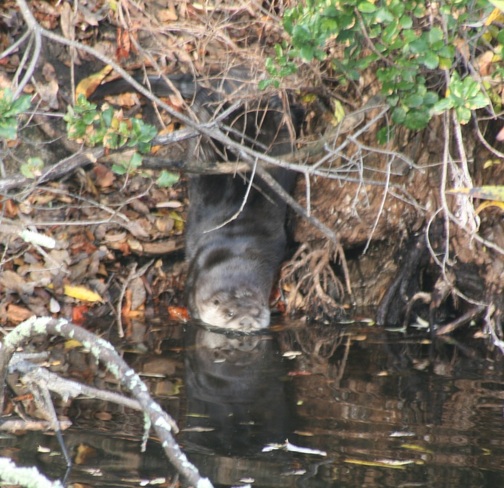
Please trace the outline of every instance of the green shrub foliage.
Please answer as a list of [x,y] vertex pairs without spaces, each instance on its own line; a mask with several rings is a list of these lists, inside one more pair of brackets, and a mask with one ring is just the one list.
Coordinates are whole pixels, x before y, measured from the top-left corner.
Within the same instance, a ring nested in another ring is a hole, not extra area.
[[497,25],[487,20],[495,8],[486,0],[441,0],[437,3],[411,0],[305,0],[284,12],[283,23],[289,41],[275,47],[276,56],[267,60],[267,69],[272,78],[262,83],[262,87],[272,84],[279,85],[281,78],[296,71],[300,62],[324,62],[342,82],[357,81],[368,68],[374,70],[382,92],[391,108],[393,122],[414,129],[423,129],[434,114],[454,108],[460,123],[468,123],[473,110],[491,105],[490,84],[486,87],[474,63],[480,53],[491,49],[495,56],[494,76],[502,76],[501,62],[504,37]]

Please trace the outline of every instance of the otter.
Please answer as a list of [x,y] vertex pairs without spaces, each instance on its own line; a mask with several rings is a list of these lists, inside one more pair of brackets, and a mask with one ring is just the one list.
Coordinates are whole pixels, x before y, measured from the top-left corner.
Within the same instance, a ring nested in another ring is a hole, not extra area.
[[[187,306],[192,317],[212,326],[248,331],[267,327],[270,322],[269,299],[275,278],[285,253],[286,241],[285,223],[286,217],[286,203],[257,176],[250,182],[250,173],[239,174],[195,174],[189,176],[189,207],[186,228],[186,258],[188,265],[186,288]],[[202,123],[221,118],[221,128],[230,138],[260,152],[275,156],[291,152],[293,147],[292,134],[298,132],[303,114],[302,109],[289,100],[287,104],[277,96],[252,97],[247,80],[252,79],[247,69],[233,69],[221,77],[214,77],[206,81],[187,75],[168,75],[170,87],[162,77],[149,77],[149,83],[153,92],[160,96],[172,95],[174,86],[191,104],[191,110]],[[201,136],[198,141],[190,144],[187,157],[197,157],[209,162],[236,160],[235,156],[216,141]],[[275,166],[268,171],[287,192],[291,191],[295,181],[296,173]],[[112,89],[100,89],[102,94],[123,91],[125,81],[117,81]]]
[[[270,322],[269,298],[280,265],[284,257],[286,242],[285,222],[286,218],[286,203],[259,178],[254,178],[250,192],[247,196],[250,174],[224,175],[206,175],[191,175],[189,182],[189,207],[186,230],[186,258],[189,263],[186,291],[188,308],[192,316],[209,325],[245,331],[266,328]],[[274,96],[247,102],[225,118],[224,123],[229,136],[256,150],[272,155],[280,155],[292,151],[292,139],[288,123],[297,131],[300,125],[301,109],[291,104],[286,111],[280,98]],[[230,105],[231,101],[225,102],[224,94],[209,93],[206,89],[196,95],[198,114],[204,112],[204,119],[216,117]],[[288,193],[292,190],[297,175],[293,172],[275,166],[268,171]],[[199,153],[209,160],[232,159],[228,153],[224,153],[215,142],[206,140],[199,143],[206,146]],[[214,113],[216,97],[220,111]],[[287,114],[292,115],[288,121]]]
[[[238,212],[244,199],[248,182],[239,175],[202,175],[191,177],[189,184],[190,204],[186,232],[186,257],[189,262],[188,280],[186,284],[188,307],[193,317],[213,326],[244,330],[249,330],[268,327],[270,320],[269,299],[276,274],[284,257],[286,241],[285,224],[286,205],[259,180],[247,198],[245,206],[234,220],[227,221]],[[287,191],[291,189],[295,175],[279,169],[272,174]]]

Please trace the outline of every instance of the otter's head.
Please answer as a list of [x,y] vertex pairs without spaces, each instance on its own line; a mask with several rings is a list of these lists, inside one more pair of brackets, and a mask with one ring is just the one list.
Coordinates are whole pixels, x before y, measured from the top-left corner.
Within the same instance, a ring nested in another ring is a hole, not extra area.
[[235,329],[244,331],[264,328],[268,326],[270,321],[270,312],[267,301],[265,301],[263,296],[256,291],[245,288],[236,288],[232,289],[221,289],[212,294],[208,295],[197,290],[194,295],[194,307],[196,313],[202,321],[210,325],[227,328]]
[[263,265],[257,253],[245,253],[238,255],[226,248],[222,247],[203,254],[190,267],[188,279],[188,305],[192,316],[210,325],[244,331],[264,328],[268,326],[270,321],[269,298],[271,290],[274,271]]

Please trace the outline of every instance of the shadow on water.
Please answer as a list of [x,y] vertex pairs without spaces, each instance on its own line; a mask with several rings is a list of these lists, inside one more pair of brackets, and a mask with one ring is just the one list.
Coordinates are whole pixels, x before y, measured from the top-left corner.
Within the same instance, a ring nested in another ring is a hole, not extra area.
[[[144,338],[153,353],[126,355],[135,369],[142,374],[162,405],[177,421],[181,431],[177,439],[193,463],[218,486],[302,487],[389,487],[393,486],[472,487],[500,486],[504,481],[504,378],[502,354],[490,350],[482,338],[438,339],[432,344],[424,333],[393,333],[377,327],[337,324],[276,326],[269,332],[253,335],[228,334],[195,326],[168,325],[154,328]],[[160,477],[176,480],[155,440],[149,441],[146,454],[139,451],[143,418],[137,412],[91,400],[75,400],[66,412],[75,424],[64,436],[76,464],[69,476],[69,482],[95,487],[130,487]],[[54,438],[46,434],[29,434],[0,438],[0,455],[7,455],[23,465],[36,465],[51,477],[61,477],[65,470]],[[314,450],[308,453],[277,450],[262,452],[265,446],[287,440],[293,445]]]

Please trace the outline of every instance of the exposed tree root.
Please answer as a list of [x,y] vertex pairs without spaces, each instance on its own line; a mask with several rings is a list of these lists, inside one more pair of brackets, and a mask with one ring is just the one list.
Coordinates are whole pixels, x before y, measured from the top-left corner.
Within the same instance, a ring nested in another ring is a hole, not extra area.
[[301,308],[313,311],[319,315],[324,316],[331,314],[336,310],[343,310],[340,301],[344,297],[345,291],[344,285],[336,275],[332,265],[338,258],[346,259],[340,250],[333,250],[328,242],[321,248],[315,248],[309,242],[301,245],[289,263],[284,267],[282,281],[290,290],[286,308],[291,312]]

